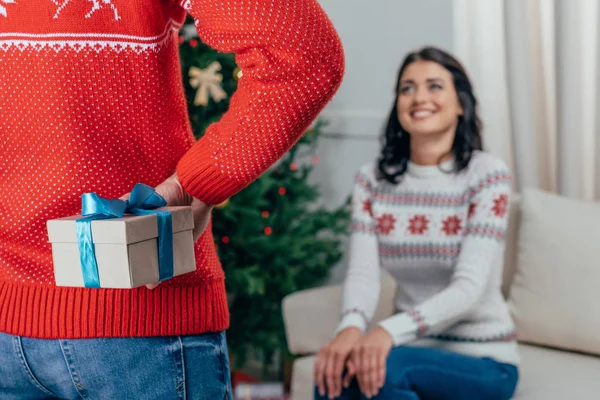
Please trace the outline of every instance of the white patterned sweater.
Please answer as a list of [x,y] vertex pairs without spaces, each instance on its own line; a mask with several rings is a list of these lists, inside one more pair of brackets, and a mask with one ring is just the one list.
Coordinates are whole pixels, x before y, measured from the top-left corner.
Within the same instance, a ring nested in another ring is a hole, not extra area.
[[376,308],[380,291],[380,268],[385,268],[397,281],[396,314],[378,323],[393,336],[394,345],[432,346],[478,357],[487,357],[515,365],[519,363],[514,325],[501,291],[504,239],[511,188],[509,170],[501,160],[485,152],[475,152],[467,168],[459,173],[447,173],[453,168],[453,160],[437,166],[422,166],[411,163],[398,184],[376,179],[376,163],[370,163],[362,167],[356,176],[353,197],[353,232],[350,244],[350,263],[344,287],[342,318],[336,333],[351,325],[366,330]]

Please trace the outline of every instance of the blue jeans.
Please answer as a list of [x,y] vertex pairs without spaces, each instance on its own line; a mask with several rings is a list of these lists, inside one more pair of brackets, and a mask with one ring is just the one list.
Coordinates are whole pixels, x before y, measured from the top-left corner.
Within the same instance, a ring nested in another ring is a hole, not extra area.
[[49,340],[33,339],[0,333],[0,400],[24,399],[158,399],[162,400],[183,399],[231,400],[232,396],[226,340],[224,332],[190,336],[63,340]]
[[[431,348],[401,346],[392,349],[388,357],[386,367],[386,380],[384,386],[373,399],[414,400],[506,400],[511,398],[515,391],[518,379],[518,370],[514,365],[500,363],[489,358],[477,358],[442,350]],[[343,390],[339,400],[352,400],[367,399],[361,394],[355,378],[349,388]],[[315,387],[315,400],[328,399],[327,395],[321,397]]]

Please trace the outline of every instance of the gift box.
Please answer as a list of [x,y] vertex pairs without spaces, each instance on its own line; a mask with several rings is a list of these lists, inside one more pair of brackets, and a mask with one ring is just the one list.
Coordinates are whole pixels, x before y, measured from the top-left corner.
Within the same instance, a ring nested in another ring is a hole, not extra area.
[[119,200],[104,200],[94,195],[94,203],[93,212],[86,212],[85,198],[82,214],[48,221],[47,225],[49,240],[52,245],[55,278],[57,286],[100,288],[133,288],[162,281],[172,277],[196,270],[193,234],[194,223],[191,207],[159,207],[151,206],[144,209]]
[[[133,288],[160,281],[158,250],[158,227],[156,215],[127,215],[122,218],[96,220],[90,221],[100,287],[105,288]],[[86,217],[79,215],[47,221],[48,233],[52,248],[56,286],[85,287],[77,234],[76,221]],[[157,210],[170,211],[172,218],[173,277],[196,270],[192,231],[194,226],[191,207],[165,207]]]

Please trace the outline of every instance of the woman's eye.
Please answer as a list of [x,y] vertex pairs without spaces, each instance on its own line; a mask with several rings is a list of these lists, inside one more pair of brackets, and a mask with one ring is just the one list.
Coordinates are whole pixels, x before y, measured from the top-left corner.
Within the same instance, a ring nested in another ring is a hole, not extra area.
[[438,84],[434,83],[432,85],[431,83],[430,89],[433,90],[441,90],[442,88],[442,86]]
[[413,89],[413,87],[411,86],[405,86],[407,87],[403,87],[400,89],[400,93],[405,94],[410,93]]

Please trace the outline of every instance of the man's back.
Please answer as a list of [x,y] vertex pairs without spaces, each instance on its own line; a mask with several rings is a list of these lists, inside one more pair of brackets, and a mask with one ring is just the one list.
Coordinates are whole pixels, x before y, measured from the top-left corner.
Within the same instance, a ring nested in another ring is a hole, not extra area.
[[[339,84],[343,68],[342,48],[327,18],[314,1],[302,1],[290,7],[288,2],[251,1],[232,9],[229,1],[132,1],[34,0],[27,2],[0,2],[0,231],[0,332],[43,338],[75,338],[174,335],[224,330],[229,325],[224,280],[209,227],[196,244],[197,271],[165,282],[155,290],[139,289],[129,290],[58,288],[54,283],[52,259],[45,226],[47,220],[80,213],[82,193],[92,192],[111,199],[127,193],[138,181],[154,187],[176,171],[186,191],[208,204],[218,204],[251,182],[291,146],[332,95]],[[220,123],[213,125],[195,146],[187,117],[187,107],[181,83],[177,34],[188,10],[194,16],[203,41],[221,51],[234,52],[245,76],[240,80],[238,92],[232,97],[230,111]]]
[[[110,199],[126,193],[139,181],[155,187],[174,171],[178,161],[194,143],[188,122],[179,68],[177,34],[186,12],[175,3],[156,2],[167,6],[154,9],[140,2],[119,2],[118,6],[104,2],[68,1],[36,1],[34,7],[19,3],[5,5],[7,17],[0,17],[0,56],[2,60],[0,137],[0,203],[3,211],[0,220],[0,330],[37,337],[140,336],[168,333],[176,326],[149,321],[138,327],[137,319],[146,313],[151,303],[153,318],[165,320],[174,316],[170,307],[183,308],[182,294],[170,295],[170,305],[163,290],[182,291],[181,285],[196,286],[201,282],[203,290],[223,291],[223,274],[215,254],[210,231],[197,244],[198,272],[163,283],[164,288],[154,292],[143,289],[130,292],[55,288],[51,252],[46,233],[46,220],[81,213],[81,194],[92,191]],[[195,290],[190,290],[192,305],[210,305],[212,310],[193,309],[195,313],[212,315],[198,331],[226,329],[228,322],[225,299],[205,299]],[[190,323],[179,315],[179,323]]]

